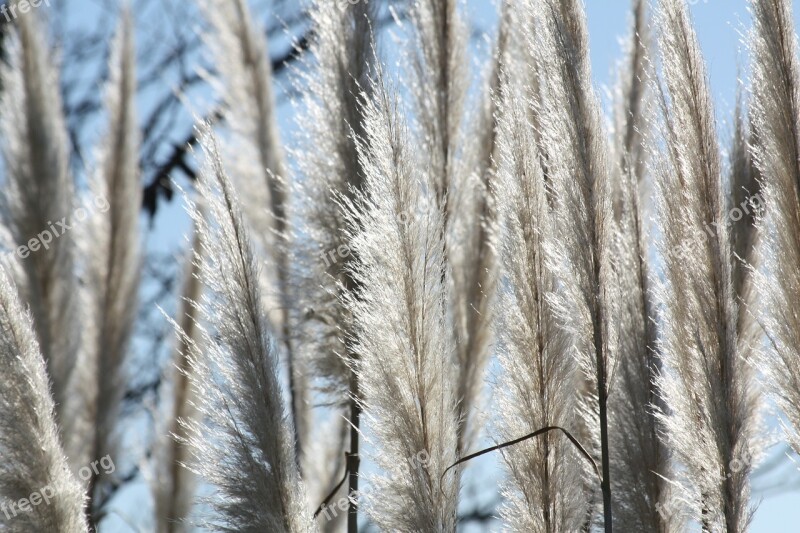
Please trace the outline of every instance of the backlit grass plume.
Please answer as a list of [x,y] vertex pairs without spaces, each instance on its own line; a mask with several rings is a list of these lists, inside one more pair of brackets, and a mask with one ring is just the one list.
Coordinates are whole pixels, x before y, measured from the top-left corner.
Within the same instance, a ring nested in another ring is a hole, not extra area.
[[552,268],[562,287],[555,300],[556,308],[585,376],[581,403],[585,412],[585,446],[597,449],[602,470],[603,523],[607,533],[612,529],[611,480],[608,423],[608,400],[610,380],[614,366],[615,334],[612,303],[618,302],[614,263],[616,234],[610,194],[611,167],[607,157],[607,138],[602,126],[599,103],[592,82],[588,53],[588,40],[583,3],[579,0],[533,0],[527,4],[531,10],[530,19],[540,21],[534,32],[532,45],[539,87],[535,110],[541,133],[540,144],[547,166],[547,179],[551,180],[555,208],[554,231],[561,237],[552,243],[553,257]]
[[648,226],[648,206],[644,201],[650,188],[647,172],[648,154],[651,150],[653,105],[648,105],[652,90],[649,56],[649,30],[644,0],[634,0],[632,27],[615,97],[613,147],[617,165],[615,189],[615,214],[618,218],[622,245],[618,256],[622,302],[620,313],[619,361],[610,402],[614,510],[615,524],[624,531],[650,531],[663,533],[682,529],[678,514],[666,505],[670,488],[665,476],[669,474],[669,457],[655,413],[657,406],[663,406],[663,399],[656,383],[661,364],[657,354],[656,310],[652,292],[653,267],[649,247],[652,230]]
[[[499,165],[496,188],[501,225],[500,256],[503,266],[498,303],[498,320],[497,327],[502,371],[497,392],[500,431],[504,440],[511,440],[548,426],[558,426],[574,431],[576,423],[578,373],[570,353],[570,339],[559,326],[550,299],[556,287],[547,256],[547,243],[553,239],[552,216],[547,201],[545,186],[524,91],[520,67],[511,62],[506,73],[515,83],[504,86],[499,137]],[[506,501],[500,514],[511,531],[530,532],[579,531],[583,525],[587,510],[583,484],[581,458],[563,434],[551,432],[508,449],[504,455],[508,479],[504,492]]]
[[258,267],[240,211],[238,198],[224,170],[215,141],[204,132],[205,163],[197,186],[205,204],[202,212],[193,206],[190,211],[198,230],[204,237],[195,257],[200,266],[200,278],[205,290],[200,302],[198,332],[200,341],[194,345],[189,337],[183,337],[191,344],[190,380],[198,411],[197,418],[184,421],[190,434],[188,442],[192,449],[192,468],[213,486],[215,491],[209,502],[212,510],[205,525],[217,531],[240,531],[244,530],[306,532],[314,530],[296,462],[291,421],[283,404],[278,376],[278,353],[263,312]]
[[[300,199],[297,211],[304,229],[295,246],[295,264],[299,265],[297,306],[300,310],[298,344],[318,380],[325,402],[334,406],[333,417],[345,416],[349,422],[349,434],[343,439],[337,438],[341,431],[335,430],[331,440],[330,430],[337,422],[323,424],[326,431],[316,433],[315,454],[303,454],[303,461],[316,463],[310,468],[319,473],[331,472],[315,480],[321,500],[339,480],[343,444],[347,447],[348,493],[353,494],[359,489],[359,454],[360,396],[359,383],[353,367],[359,355],[353,348],[355,333],[350,310],[344,305],[343,296],[358,297],[358,284],[351,274],[350,266],[357,260],[346,232],[347,221],[341,202],[363,191],[364,171],[358,156],[357,141],[364,133],[363,102],[370,98],[375,52],[372,36],[375,14],[374,3],[360,2],[354,4],[324,1],[317,1],[311,14],[315,32],[310,51],[314,59],[300,81],[308,92],[305,111],[299,121],[304,144],[295,157],[304,179],[296,186]],[[354,499],[351,503],[350,528],[357,528]],[[329,521],[327,527],[336,525]]]
[[[458,373],[457,403],[459,416],[458,435],[459,450],[467,449],[477,430],[474,409],[478,403],[489,353],[490,311],[495,274],[492,262],[490,221],[486,220],[490,192],[485,182],[489,177],[491,147],[467,136],[466,109],[469,81],[467,57],[468,32],[459,0],[417,0],[411,4],[410,13],[412,23],[411,48],[406,57],[411,81],[410,101],[417,128],[418,144],[425,147],[424,156],[437,204],[444,214],[445,256],[449,270],[450,304],[453,314],[457,348],[456,357]],[[472,120],[483,125],[490,145],[493,133],[492,116],[486,116],[484,108]]]
[[753,150],[754,163],[762,178],[765,213],[759,224],[761,242],[757,251],[764,269],[756,274],[755,287],[761,301],[761,320],[769,341],[769,357],[763,360],[767,381],[787,419],[786,438],[796,451],[800,453],[800,343],[800,319],[797,314],[797,299],[800,295],[800,162],[800,66],[798,62],[796,30],[792,22],[792,2],[780,0],[755,0],[751,3],[755,22],[751,38],[752,70],[752,100],[751,118],[756,134]]
[[349,302],[359,328],[355,351],[361,355],[357,367],[362,390],[367,430],[372,445],[366,456],[378,466],[379,473],[369,476],[369,488],[364,491],[366,513],[379,528],[396,531],[451,531],[455,529],[459,473],[457,469],[440,478],[445,468],[455,461],[457,442],[455,343],[446,310],[443,215],[435,199],[434,177],[419,167],[395,101],[382,86],[377,86],[375,102],[368,104],[365,111],[366,140],[359,146],[365,175],[365,193],[353,215],[353,246],[359,258],[352,275],[362,288],[360,297]]
[[[5,271],[0,269],[0,356],[3,372],[0,384],[0,450],[3,460],[0,466],[0,493],[2,497],[0,517],[0,529],[14,533],[27,533],[33,531],[55,531],[67,533],[80,533],[88,531],[84,510],[84,491],[82,486],[72,475],[60,444],[46,371],[33,328],[32,317],[25,310]],[[18,505],[24,498],[26,503]],[[38,497],[38,504],[33,500]]]
[[713,110],[704,64],[684,1],[662,0],[657,17],[663,74],[665,152],[656,168],[658,215],[663,237],[660,248],[664,259],[665,279],[658,296],[663,306],[660,349],[667,365],[659,381],[667,404],[661,414],[670,447],[683,467],[680,475],[688,491],[683,495],[690,517],[698,521],[706,531],[746,532],[751,516],[748,477],[759,447],[756,437],[758,401],[753,393],[754,375],[747,357],[748,348],[737,335],[737,308],[732,281],[732,254],[723,193],[721,169]]
[[495,297],[498,272],[496,253],[497,227],[496,201],[493,182],[496,178],[497,141],[499,110],[497,104],[501,82],[501,69],[505,58],[510,28],[506,13],[509,7],[504,3],[504,13],[500,20],[492,55],[480,82],[478,93],[471,105],[477,110],[465,114],[466,126],[462,138],[458,171],[462,176],[452,190],[452,218],[450,226],[447,257],[451,265],[453,314],[456,331],[459,370],[459,449],[464,452],[474,444],[482,427],[484,403],[485,371],[492,355],[492,330],[495,308]]
[[341,204],[342,198],[350,198],[363,189],[364,173],[358,158],[356,139],[363,135],[364,122],[362,101],[371,89],[370,79],[373,56],[370,34],[373,15],[372,10],[365,2],[345,7],[340,3],[318,2],[312,14],[315,30],[315,41],[311,48],[314,59],[309,72],[299,80],[310,93],[305,102],[306,110],[300,119],[303,136],[303,146],[296,158],[304,180],[297,184],[300,198],[297,215],[303,222],[308,239],[299,242],[305,245],[300,258],[304,268],[300,282],[303,298],[300,311],[314,315],[308,321],[308,337],[315,337],[315,342],[304,341],[311,356],[315,373],[327,382],[324,390],[332,394],[335,402],[345,404],[350,390],[350,370],[347,364],[347,349],[345,338],[351,327],[351,319],[339,296],[340,289],[350,292],[356,288],[346,267],[354,260],[346,231],[346,216]]
[[436,200],[444,210],[446,221],[451,211],[446,207],[452,194],[451,188],[457,175],[458,148],[461,142],[464,107],[468,85],[466,63],[467,30],[456,0],[415,0],[411,7],[414,49],[409,53],[409,66],[413,75],[411,89],[412,104],[423,142],[428,145],[427,150]]
[[237,187],[243,194],[242,208],[246,221],[253,230],[254,242],[265,259],[263,277],[266,288],[264,295],[265,309],[282,344],[288,368],[290,392],[292,399],[291,412],[297,432],[297,445],[301,445],[299,436],[304,433],[306,413],[304,375],[295,369],[289,321],[290,297],[287,240],[289,236],[286,180],[287,176],[282,147],[276,124],[272,72],[267,43],[261,25],[256,22],[246,0],[197,0],[209,27],[203,35],[217,74],[209,80],[220,98],[227,131],[230,135],[221,145],[223,157]]

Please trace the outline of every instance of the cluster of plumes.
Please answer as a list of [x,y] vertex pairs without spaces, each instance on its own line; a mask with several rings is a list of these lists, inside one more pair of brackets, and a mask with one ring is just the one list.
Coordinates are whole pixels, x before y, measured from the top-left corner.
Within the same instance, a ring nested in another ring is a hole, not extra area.
[[[602,471],[601,496],[596,478],[585,479],[587,499],[602,498],[605,523],[609,522],[611,506],[608,410],[609,385],[617,354],[616,343],[618,332],[612,325],[618,323],[612,304],[619,301],[619,285],[616,279],[616,265],[618,232],[612,212],[610,188],[611,169],[598,99],[592,85],[588,53],[588,37],[582,3],[575,1],[529,1],[527,19],[535,27],[529,42],[531,62],[537,78],[532,96],[534,121],[538,132],[538,148],[548,190],[549,214],[554,233],[559,237],[545,243],[549,263],[559,287],[549,298],[558,325],[566,336],[566,348],[560,356],[572,359],[571,364],[578,367],[576,404],[577,420],[570,430],[580,435],[581,440],[597,457]],[[594,520],[592,505],[588,502],[585,520],[588,525]]]
[[[697,523],[705,532],[745,532],[752,517],[748,479],[766,444],[758,437],[764,402],[756,367],[786,416],[785,437],[800,454],[800,328],[793,305],[800,295],[800,74],[789,0],[753,0],[751,99],[737,108],[727,194],[706,70],[684,0],[660,0],[651,25],[643,0],[633,0],[632,30],[607,126],[592,81],[585,14],[581,0],[529,0],[504,4],[488,67],[474,92],[467,66],[468,37],[462,5],[455,0],[415,0],[407,10],[409,47],[400,53],[410,90],[397,92],[387,78],[375,37],[381,11],[370,2],[314,2],[309,59],[300,73],[302,145],[291,153],[297,165],[285,166],[277,131],[266,42],[243,1],[198,0],[209,25],[204,37],[219,70],[209,78],[220,96],[228,137],[218,142],[207,123],[200,127],[205,160],[197,182],[198,202],[188,201],[196,235],[177,330],[169,441],[159,450],[158,529],[177,532],[187,525],[195,487],[178,463],[205,479],[213,489],[198,512],[199,525],[223,531],[336,531],[344,518],[313,518],[317,505],[344,493],[338,479],[349,480],[347,530],[357,531],[359,514],[384,531],[455,531],[464,464],[449,469],[473,449],[481,432],[503,446],[503,526],[512,531],[561,532],[604,530],[677,532]],[[136,279],[136,141],[131,33],[123,28],[112,56],[109,106],[113,127],[92,191],[109,197],[110,212],[91,221],[97,249],[83,271],[73,265],[76,244],[69,240],[0,274],[0,356],[7,359],[13,379],[0,382],[0,401],[11,414],[1,420],[0,449],[17,460],[0,473],[2,494],[25,495],[31,483],[59,483],[59,498],[34,527],[84,531],[83,492],[70,473],[62,446],[72,447],[68,414],[54,411],[47,384],[49,376],[57,406],[74,379],[62,372],[84,357],[90,374],[110,373],[109,383],[90,379],[77,404],[103,400],[88,422],[97,454],[113,453],[111,434],[131,314]],[[22,24],[3,77],[7,94],[27,104],[3,116],[10,190],[4,205],[4,239],[20,244],[53,213],[67,213],[76,200],[67,167],[62,124],[46,91],[52,74],[27,22]],[[54,333],[68,327],[52,305],[73,306],[79,274],[99,281],[90,298],[91,322],[75,346]],[[5,429],[18,426],[42,447],[28,447]],[[77,275],[49,280],[66,263]],[[498,413],[484,429],[482,413]],[[492,403],[482,392],[494,383]],[[493,355],[499,364],[486,376]]]
[[2,82],[5,190],[1,206],[5,253],[1,286],[4,368],[8,370],[0,397],[3,404],[3,457],[14,458],[4,462],[2,497],[9,503],[51,487],[55,497],[32,510],[9,517],[2,527],[11,531],[86,531],[97,507],[92,505],[98,473],[77,480],[78,470],[105,455],[118,458],[116,430],[124,382],[124,361],[135,315],[138,286],[139,211],[138,152],[138,125],[135,113],[135,76],[132,19],[123,15],[111,48],[106,103],[109,124],[106,138],[100,145],[88,193],[78,195],[69,164],[70,147],[58,89],[59,79],[35,12],[18,16],[8,43],[8,59],[0,70]]

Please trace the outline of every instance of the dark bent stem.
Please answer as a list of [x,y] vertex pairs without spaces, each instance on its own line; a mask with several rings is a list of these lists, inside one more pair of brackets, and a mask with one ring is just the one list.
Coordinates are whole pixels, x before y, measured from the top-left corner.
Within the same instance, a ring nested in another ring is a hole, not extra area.
[[[344,484],[348,480],[349,472],[346,465],[344,474],[342,478],[338,484],[334,487],[328,495],[321,503],[315,512],[312,518],[316,519],[318,516],[325,508],[330,502],[338,491]],[[349,459],[349,453],[345,453],[346,458]]]
[[461,458],[451,465],[446,468],[440,477],[440,488],[442,484],[441,481],[449,470],[457,466],[470,460],[492,452],[498,450],[512,446],[524,441],[547,433],[551,431],[561,431],[570,441],[575,446],[578,451],[593,467],[593,468],[599,479],[601,477],[596,463],[592,457],[572,434],[565,429],[559,426],[548,426],[523,436],[482,450]]

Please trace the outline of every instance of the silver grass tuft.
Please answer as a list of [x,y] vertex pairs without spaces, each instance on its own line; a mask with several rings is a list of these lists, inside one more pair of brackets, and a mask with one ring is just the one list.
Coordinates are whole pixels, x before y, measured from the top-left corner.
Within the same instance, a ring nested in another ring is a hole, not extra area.
[[287,188],[284,180],[288,177],[276,121],[272,74],[267,42],[260,24],[256,23],[246,0],[197,0],[209,28],[203,36],[218,74],[210,78],[210,83],[222,100],[223,112],[230,138],[221,144],[223,157],[237,187],[243,194],[243,211],[265,261],[262,281],[265,285],[265,310],[284,347],[292,399],[291,412],[295,424],[297,447],[301,446],[301,436],[306,433],[305,374],[295,367],[289,320],[291,302],[289,278],[288,242],[289,238]]
[[[457,345],[456,359],[458,371],[458,444],[460,452],[465,450],[476,436],[478,426],[474,411],[480,400],[485,369],[489,355],[490,310],[495,274],[492,261],[490,220],[486,220],[489,208],[487,183],[491,153],[480,154],[488,148],[482,143],[478,149],[466,139],[465,110],[469,80],[466,56],[468,33],[458,0],[416,0],[411,6],[410,13],[413,29],[412,41],[414,48],[407,56],[411,77],[411,101],[418,128],[419,144],[425,146],[425,165],[429,168],[436,201],[444,213],[445,253]],[[488,122],[494,119],[483,108],[474,120],[483,124],[490,137],[490,146],[494,128]]]
[[662,94],[666,136],[664,158],[656,166],[658,214],[663,236],[660,249],[664,258],[665,279],[657,294],[663,307],[660,349],[667,365],[658,381],[668,408],[660,413],[671,449],[682,466],[680,473],[689,514],[707,531],[746,532],[751,516],[748,477],[760,447],[756,438],[758,401],[753,391],[753,371],[746,357],[748,349],[737,335],[737,308],[732,281],[732,256],[723,195],[721,169],[712,104],[703,59],[683,0],[662,0],[657,18],[666,94]]
[[461,163],[464,172],[469,172],[469,178],[461,182],[455,201],[449,237],[448,259],[451,265],[453,309],[453,319],[455,323],[460,373],[459,380],[459,448],[463,453],[475,442],[482,425],[480,409],[484,405],[483,390],[485,383],[484,375],[492,352],[492,324],[494,316],[495,296],[498,273],[496,253],[497,228],[496,201],[493,190],[496,171],[498,116],[497,101],[501,83],[501,68],[508,44],[509,22],[506,13],[510,9],[505,3],[493,52],[474,104],[477,110],[472,116],[467,115],[467,121],[472,123],[463,137]]
[[341,198],[349,198],[363,187],[363,170],[358,159],[356,138],[363,135],[363,108],[361,104],[370,89],[371,65],[374,59],[370,36],[374,14],[370,4],[363,2],[353,5],[318,1],[311,15],[315,30],[315,39],[310,49],[315,61],[309,73],[304,75],[300,81],[309,95],[305,103],[306,110],[299,120],[303,136],[303,148],[295,155],[304,181],[296,185],[301,199],[298,208],[298,216],[303,222],[307,240],[297,240],[304,246],[298,259],[303,266],[299,293],[303,296],[300,310],[305,314],[308,331],[304,349],[311,353],[314,372],[326,382],[324,390],[332,394],[335,403],[345,404],[349,392],[350,370],[347,363],[345,338],[351,327],[351,317],[339,298],[339,290],[353,291],[354,287],[345,266],[354,260],[347,240],[345,215],[340,204]]
[[[604,526],[608,532],[612,528],[609,442],[607,402],[615,363],[617,328],[613,303],[620,302],[615,261],[618,236],[614,223],[610,192],[611,168],[607,156],[606,136],[602,126],[599,102],[591,81],[585,14],[581,0],[533,0],[529,5],[532,9],[530,19],[539,21],[531,43],[538,73],[538,92],[535,113],[541,132],[540,145],[547,168],[547,178],[552,185],[555,218],[554,227],[561,239],[551,243],[553,272],[562,285],[554,300],[558,314],[571,339],[571,346],[584,373],[581,404],[585,417],[584,445],[595,448],[602,465]],[[588,479],[592,486],[596,486],[596,480]]]
[[[60,444],[54,416],[54,405],[51,399],[46,371],[33,329],[32,317],[25,311],[15,288],[11,284],[4,268],[0,273],[0,357],[3,373],[0,383],[0,452],[4,460],[0,466],[0,530],[16,533],[27,533],[33,531],[56,531],[66,533],[79,533],[88,531],[84,510],[84,492],[82,486],[72,475]],[[34,505],[29,501],[25,510],[15,507],[21,499],[31,499],[34,494],[39,494],[39,505]],[[46,495],[49,501],[41,500]]]
[[423,141],[426,145],[437,202],[445,209],[445,224],[451,211],[446,207],[453,193],[451,189],[458,174],[458,150],[461,138],[464,107],[468,86],[465,54],[468,34],[465,23],[459,12],[457,0],[417,0],[410,6],[414,35],[411,41],[416,47],[408,54],[413,81],[411,87],[413,107]]
[[[545,186],[521,77],[516,75],[513,83],[504,85],[499,136],[499,166],[496,185],[502,235],[499,249],[503,267],[498,304],[498,339],[503,375],[497,398],[502,439],[510,440],[548,426],[559,426],[574,431],[576,419],[576,389],[579,377],[570,354],[569,338],[559,326],[549,300],[557,285],[546,259],[546,242],[554,238]],[[504,456],[509,479],[503,491],[507,499],[501,513],[509,530],[523,532],[564,532],[581,530],[587,511],[584,499],[581,461],[572,444],[560,433],[549,433],[508,449]],[[512,64],[506,74],[523,72],[518,65]]]
[[653,134],[650,130],[653,106],[647,104],[651,93],[651,68],[649,62],[649,30],[644,0],[632,0],[633,24],[615,98],[614,156],[617,162],[615,200],[615,214],[619,219],[621,242],[619,258],[622,303],[620,328],[619,363],[612,394],[609,401],[610,414],[615,525],[625,531],[652,531],[658,533],[683,530],[684,525],[667,504],[671,488],[665,478],[669,473],[669,457],[655,413],[656,408],[664,403],[655,381],[661,366],[656,349],[655,307],[651,287],[652,266],[650,259],[646,207],[643,203],[649,183],[646,171]]
[[[303,223],[303,237],[296,240],[294,263],[297,276],[299,345],[303,360],[308,361],[326,402],[334,406],[326,415],[336,417],[347,415],[349,435],[336,429],[332,439],[329,432],[338,422],[323,424],[324,430],[318,430],[314,453],[303,453],[303,471],[314,471],[319,474],[310,490],[319,494],[311,503],[321,501],[340,479],[344,446],[347,450],[348,488],[350,493],[358,491],[360,399],[359,384],[351,362],[360,357],[353,349],[354,326],[352,316],[342,300],[344,294],[356,294],[358,287],[348,268],[356,260],[345,230],[347,223],[340,201],[351,198],[363,189],[364,175],[358,156],[356,139],[364,136],[363,101],[370,99],[375,51],[372,38],[375,4],[367,2],[352,4],[338,2],[318,1],[310,12],[315,34],[310,49],[314,61],[298,81],[309,96],[299,122],[304,144],[295,157],[304,180],[295,186],[300,200],[297,211],[298,217]],[[355,502],[350,503],[350,525],[357,528]],[[323,522],[327,530],[337,527],[335,519]]]
[[[646,174],[647,152],[645,139],[647,135],[650,122],[648,101],[649,91],[648,83],[649,79],[651,39],[645,0],[631,0],[632,12],[631,30],[625,44],[624,57],[619,69],[617,86],[613,95],[613,153],[621,169],[630,169],[630,174],[634,176],[639,183],[645,181]],[[623,194],[616,190],[614,194]],[[620,187],[625,188],[621,182]]]
[[366,456],[377,465],[379,472],[370,476],[364,504],[368,516],[383,530],[441,532],[455,530],[459,473],[457,469],[440,478],[446,467],[456,460],[457,437],[455,345],[446,310],[447,289],[442,275],[445,268],[443,233],[444,216],[435,199],[434,176],[420,169],[408,141],[408,134],[394,100],[381,85],[374,89],[377,98],[365,108],[366,141],[359,148],[365,175],[366,192],[352,216],[354,250],[360,258],[352,273],[362,289],[359,298],[348,301],[357,323],[359,334],[354,348],[361,358],[357,366],[369,435],[374,445]]
[[213,511],[205,526],[218,531],[272,531],[305,532],[314,531],[296,461],[291,422],[283,405],[278,374],[278,354],[263,313],[258,266],[240,211],[238,198],[224,171],[216,143],[208,132],[204,131],[206,158],[198,184],[198,190],[205,203],[203,212],[192,205],[190,212],[199,232],[204,237],[195,259],[199,264],[201,282],[205,290],[200,302],[199,316],[204,326],[197,324],[198,343],[184,336],[191,349],[189,377],[198,412],[196,419],[183,420],[189,433],[188,444],[192,450],[192,469],[216,489],[209,502]]

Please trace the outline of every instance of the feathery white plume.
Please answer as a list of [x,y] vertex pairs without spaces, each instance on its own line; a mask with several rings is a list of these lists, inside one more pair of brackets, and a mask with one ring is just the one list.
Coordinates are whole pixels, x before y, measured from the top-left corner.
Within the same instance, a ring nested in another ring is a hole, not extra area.
[[310,51],[315,61],[300,81],[305,84],[309,96],[304,103],[306,110],[298,121],[303,135],[303,147],[295,157],[304,180],[296,185],[299,193],[298,217],[303,221],[305,238],[296,243],[303,246],[298,258],[302,265],[299,293],[302,297],[301,310],[305,315],[314,314],[304,322],[304,352],[310,352],[315,373],[325,381],[324,390],[332,394],[334,402],[342,404],[347,401],[351,371],[347,364],[347,348],[345,340],[352,321],[339,296],[339,290],[353,291],[354,285],[345,266],[354,260],[347,238],[345,214],[340,203],[342,198],[349,198],[363,188],[363,170],[358,159],[356,138],[363,135],[363,100],[371,88],[370,73],[373,56],[370,36],[373,13],[369,3],[363,2],[354,5],[318,1],[311,15],[315,30]]
[[646,170],[651,140],[652,106],[647,104],[652,88],[648,48],[650,39],[644,0],[633,0],[633,25],[615,99],[614,157],[616,161],[615,214],[618,218],[622,244],[619,248],[619,265],[622,303],[620,313],[619,360],[615,384],[609,400],[611,436],[615,525],[623,531],[651,531],[659,533],[683,530],[684,525],[668,505],[670,487],[665,478],[669,473],[669,457],[654,410],[664,402],[655,382],[661,366],[656,350],[655,309],[651,287],[652,268],[650,259],[646,207],[643,202],[649,182]]
[[[512,63],[506,72],[509,81],[504,85],[498,145],[500,157],[496,188],[502,233],[500,252],[503,268],[498,305],[498,334],[503,372],[497,394],[502,439],[508,441],[546,427],[557,426],[574,431],[576,419],[576,389],[579,377],[570,353],[569,338],[559,326],[549,300],[557,285],[548,265],[545,242],[554,238],[544,182],[523,84],[524,67]],[[563,434],[551,432],[510,448],[503,454],[509,478],[504,490],[506,501],[501,513],[509,530],[523,532],[580,531],[588,511],[584,499],[581,458]]]
[[481,428],[479,409],[482,405],[482,394],[485,383],[484,374],[491,355],[493,313],[497,279],[496,238],[497,229],[496,204],[493,187],[496,171],[495,163],[498,113],[497,102],[501,81],[501,66],[504,60],[510,27],[506,13],[509,9],[505,3],[494,51],[475,103],[477,110],[470,118],[473,124],[462,137],[459,173],[467,175],[468,179],[460,179],[454,197],[452,217],[449,229],[447,258],[451,265],[453,318],[456,328],[459,370],[459,448],[462,452],[470,448]]
[[205,203],[203,212],[192,206],[190,211],[198,231],[204,237],[195,259],[199,264],[201,282],[205,290],[200,302],[199,315],[204,325],[197,324],[199,343],[184,335],[185,341],[191,345],[190,380],[198,411],[197,419],[185,420],[193,455],[192,468],[217,489],[209,501],[214,512],[206,525],[219,531],[284,531],[296,533],[314,530],[296,463],[292,427],[283,404],[278,376],[278,356],[262,307],[258,266],[240,212],[238,197],[224,171],[216,143],[205,130],[202,143],[207,156],[198,183],[198,190]]
[[421,170],[408,143],[408,134],[395,102],[382,85],[374,87],[376,98],[365,109],[366,140],[359,148],[365,175],[366,191],[353,215],[353,245],[359,259],[352,274],[361,287],[359,298],[348,300],[358,326],[355,350],[360,356],[357,367],[364,400],[364,413],[374,445],[368,456],[381,471],[369,477],[370,487],[364,496],[367,515],[382,529],[408,532],[417,531],[436,532],[455,531],[459,472],[457,468],[440,478],[446,467],[455,461],[457,442],[455,346],[446,310],[443,216],[434,196],[433,176]]
[[287,243],[289,238],[287,192],[285,181],[288,177],[276,121],[271,64],[263,28],[255,20],[246,0],[197,0],[209,28],[203,36],[218,74],[208,80],[221,99],[226,125],[231,137],[221,144],[223,158],[237,187],[242,192],[244,220],[251,226],[261,256],[265,258],[262,279],[265,286],[265,310],[285,350],[292,404],[291,411],[297,433],[296,437],[298,448],[306,421],[304,374],[295,367],[289,321],[289,310],[291,305]]
[[[0,467],[0,530],[16,533],[27,533],[33,531],[56,531],[66,533],[79,533],[88,531],[84,510],[84,492],[82,486],[71,474],[59,440],[45,367],[33,330],[32,318],[24,309],[5,271],[0,269],[0,358],[3,370],[0,387],[0,455],[4,458]],[[24,509],[18,504],[23,498],[28,501]],[[37,496],[40,504],[32,503]]]
[[[411,76],[411,103],[418,128],[419,144],[425,147],[425,165],[429,168],[436,201],[444,214],[445,250],[450,295],[457,345],[458,446],[461,451],[467,448],[477,432],[474,413],[484,382],[484,372],[489,356],[489,313],[495,275],[492,259],[490,229],[485,218],[489,192],[487,186],[491,146],[488,155],[480,152],[488,149],[483,143],[478,150],[468,140],[465,129],[465,106],[469,84],[466,55],[468,31],[457,0],[415,0],[410,9],[413,32],[411,42],[415,48],[406,55]],[[479,116],[475,119],[486,126],[485,130],[493,136],[492,116]]]
[[445,210],[445,223],[451,210],[446,208],[452,194],[451,189],[458,174],[457,163],[465,99],[468,86],[465,56],[466,52],[467,34],[466,26],[458,10],[458,0],[415,0],[410,9],[414,35],[411,41],[415,47],[408,53],[413,82],[411,86],[412,104],[429,160],[430,170],[437,201]]
[[[332,427],[339,427],[339,420],[322,424],[317,434],[325,437],[308,439],[316,442],[314,453],[302,453],[303,471],[312,470],[320,475],[306,478],[318,482],[308,490],[323,491],[312,503],[321,501],[341,478],[342,446],[347,446],[348,492],[358,491],[360,403],[359,384],[351,363],[359,357],[351,345],[355,334],[352,316],[342,300],[342,294],[354,294],[359,289],[347,266],[356,260],[346,231],[347,222],[341,201],[362,191],[364,178],[356,143],[364,130],[363,102],[370,98],[372,70],[375,52],[372,38],[375,4],[369,2],[347,3],[322,0],[316,2],[311,12],[314,34],[310,49],[314,61],[300,80],[308,94],[299,123],[304,145],[295,158],[304,180],[296,180],[299,199],[298,218],[304,223],[302,235],[296,238],[294,263],[297,276],[298,336],[299,357],[308,362],[327,402],[335,407],[326,414],[338,419],[345,413],[349,423],[349,435],[330,438]],[[351,500],[350,523],[356,525],[355,502]],[[336,520],[324,521],[327,530],[336,528]]]
[[[622,168],[628,169],[640,184],[646,176],[647,151],[645,145],[645,139],[650,121],[647,99],[649,92],[648,84],[650,63],[649,50],[651,40],[647,17],[647,11],[644,0],[632,0],[632,28],[625,46],[625,55],[620,68],[618,84],[614,92],[613,123],[614,128],[613,143],[614,156]],[[620,182],[620,187],[624,188],[625,184]]]
[[705,531],[745,532],[751,517],[748,477],[759,451],[756,437],[758,401],[753,393],[754,377],[746,349],[737,334],[737,309],[732,281],[732,256],[723,195],[721,169],[713,111],[704,62],[683,0],[661,0],[657,21],[666,94],[661,94],[665,119],[665,154],[656,167],[658,214],[663,236],[661,250],[664,258],[665,280],[658,292],[663,308],[660,349],[667,366],[659,380],[668,408],[661,414],[670,447],[683,467],[681,477],[689,491],[684,495],[691,518],[700,522]]
[[585,14],[581,0],[534,0],[528,5],[533,8],[530,18],[541,21],[534,32],[532,45],[537,67],[539,91],[536,111],[541,133],[540,144],[547,166],[547,178],[552,182],[556,231],[560,239],[552,243],[552,270],[562,285],[555,300],[557,311],[571,337],[571,344],[586,375],[582,403],[586,412],[586,436],[597,450],[602,465],[604,524],[607,532],[612,526],[609,443],[607,402],[617,346],[613,303],[619,301],[619,285],[615,279],[616,233],[610,195],[611,170],[607,157],[606,135],[602,127],[599,102],[591,81]]

